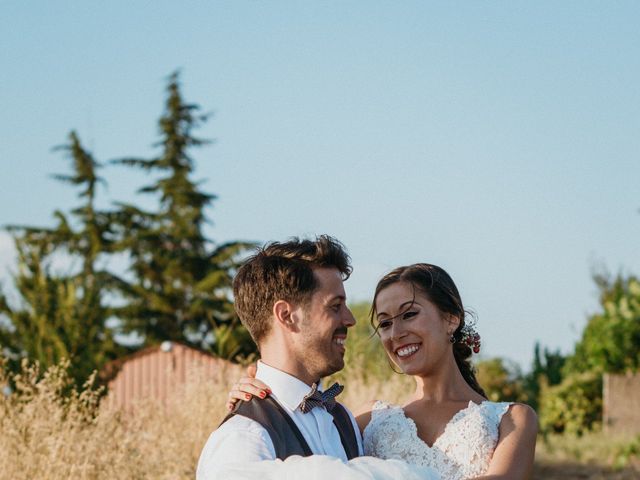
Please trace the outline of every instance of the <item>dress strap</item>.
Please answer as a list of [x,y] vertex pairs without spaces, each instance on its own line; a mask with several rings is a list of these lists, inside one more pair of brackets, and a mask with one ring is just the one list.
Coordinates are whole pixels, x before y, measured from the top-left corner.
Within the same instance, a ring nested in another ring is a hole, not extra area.
[[372,419],[380,416],[385,417],[393,412],[398,410],[401,407],[380,400],[376,400],[371,407],[371,411]]
[[386,402],[380,400],[376,400],[373,404],[372,406],[372,410],[381,410],[390,408],[390,404],[389,404]]
[[482,404],[485,410],[485,414],[495,422],[495,425],[499,426],[500,423],[503,416],[514,402],[485,402]]

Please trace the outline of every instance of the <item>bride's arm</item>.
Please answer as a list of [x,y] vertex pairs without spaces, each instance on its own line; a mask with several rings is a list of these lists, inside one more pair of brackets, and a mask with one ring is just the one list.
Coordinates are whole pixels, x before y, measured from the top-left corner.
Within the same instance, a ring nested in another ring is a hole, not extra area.
[[499,440],[486,474],[473,480],[525,480],[531,477],[533,465],[536,439],[538,427],[536,414],[532,408],[523,404],[513,404],[501,419],[499,430]]
[[271,391],[268,385],[255,378],[256,372],[256,365],[255,363],[248,366],[246,370],[246,377],[241,378],[238,382],[233,385],[228,395],[228,399],[226,405],[227,410],[231,411],[239,400],[249,401],[254,396],[264,399]]

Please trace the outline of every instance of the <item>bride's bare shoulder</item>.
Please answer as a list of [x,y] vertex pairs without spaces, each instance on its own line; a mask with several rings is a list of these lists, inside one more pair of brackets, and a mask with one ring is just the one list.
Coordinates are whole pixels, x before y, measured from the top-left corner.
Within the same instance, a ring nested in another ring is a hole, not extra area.
[[364,432],[365,427],[368,425],[371,419],[371,413],[375,404],[378,400],[372,400],[363,404],[358,408],[354,410],[354,414],[359,428],[361,432]]
[[535,438],[537,434],[538,422],[537,414],[529,405],[521,403],[512,403],[504,416],[500,424],[501,429],[516,429],[524,431],[526,435]]

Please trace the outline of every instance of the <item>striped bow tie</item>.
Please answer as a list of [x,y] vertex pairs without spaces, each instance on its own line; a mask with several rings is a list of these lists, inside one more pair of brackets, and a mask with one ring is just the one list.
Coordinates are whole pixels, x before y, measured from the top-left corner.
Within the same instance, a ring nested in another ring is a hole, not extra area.
[[336,405],[335,397],[343,391],[344,386],[335,383],[323,392],[317,391],[318,384],[314,382],[311,392],[305,396],[299,406],[299,407],[303,413],[309,413],[314,407],[323,406],[330,412]]

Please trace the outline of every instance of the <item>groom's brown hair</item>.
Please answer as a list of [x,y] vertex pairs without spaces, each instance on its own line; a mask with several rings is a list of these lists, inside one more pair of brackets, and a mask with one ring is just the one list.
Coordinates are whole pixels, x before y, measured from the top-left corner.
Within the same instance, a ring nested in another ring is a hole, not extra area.
[[271,327],[272,308],[277,301],[282,300],[306,307],[318,285],[312,269],[321,267],[336,268],[342,275],[344,281],[348,278],[352,270],[349,257],[343,245],[335,239],[327,235],[320,235],[313,241],[294,238],[286,242],[273,242],[266,245],[248,259],[238,271],[233,283],[236,312],[258,346]]

